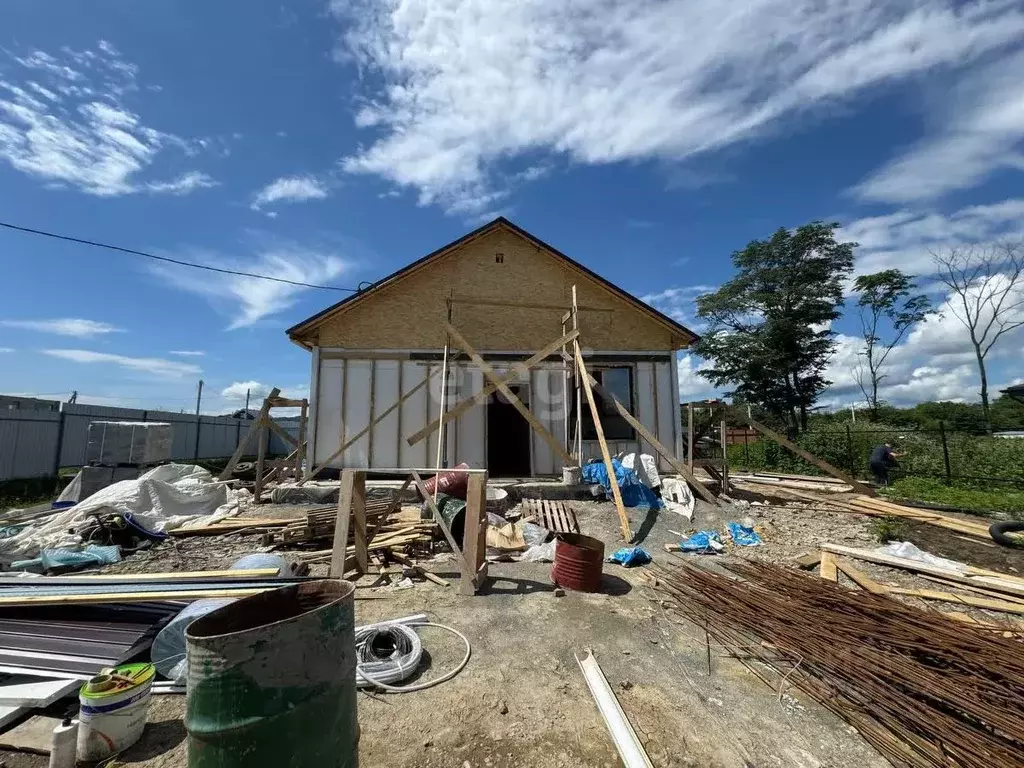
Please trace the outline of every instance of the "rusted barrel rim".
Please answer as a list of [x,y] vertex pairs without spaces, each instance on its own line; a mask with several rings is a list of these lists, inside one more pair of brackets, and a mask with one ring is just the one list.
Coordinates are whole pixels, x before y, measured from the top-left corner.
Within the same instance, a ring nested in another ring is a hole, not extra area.
[[271,627],[295,621],[309,614],[352,598],[355,588],[352,583],[338,579],[323,579],[304,583],[290,585],[244,598],[198,618],[190,624],[186,631],[186,639],[191,640],[205,640],[230,636],[248,632],[258,628]]

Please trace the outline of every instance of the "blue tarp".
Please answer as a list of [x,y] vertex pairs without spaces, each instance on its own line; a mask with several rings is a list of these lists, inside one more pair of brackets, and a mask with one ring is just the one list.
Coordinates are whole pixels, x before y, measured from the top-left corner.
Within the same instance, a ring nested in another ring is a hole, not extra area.
[[628,567],[647,564],[652,560],[651,555],[641,547],[628,547],[617,550],[608,560],[622,565]]
[[747,527],[735,522],[729,522],[728,527],[729,533],[735,544],[742,546],[757,546],[762,544],[762,540],[752,527]]
[[694,533],[689,536],[684,540],[680,542],[680,549],[685,552],[691,552],[705,554],[715,554],[724,548],[717,532],[705,530]]
[[[663,508],[663,502],[654,493],[651,489],[641,483],[634,471],[622,466],[618,460],[612,458],[612,463],[624,505],[628,507],[635,507],[655,509]],[[611,495],[611,488],[606,468],[603,461],[595,461],[585,465],[582,469],[582,478],[584,483],[593,484],[599,484],[605,489],[606,495]]]

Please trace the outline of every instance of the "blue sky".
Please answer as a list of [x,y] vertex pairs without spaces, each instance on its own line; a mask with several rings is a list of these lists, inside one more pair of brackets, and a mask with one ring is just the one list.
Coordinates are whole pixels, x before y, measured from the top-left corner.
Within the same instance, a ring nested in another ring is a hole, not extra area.
[[[918,275],[941,307],[947,297],[930,278],[930,251],[1024,236],[1024,11],[1019,2],[769,0],[738,5],[726,14],[711,0],[388,0],[172,3],[6,1],[0,15],[0,220],[219,266],[344,288],[375,280],[500,213],[691,326],[694,295],[730,278],[730,252],[777,229],[820,218],[842,222],[845,236],[858,241],[858,272],[895,266]],[[309,355],[285,340],[284,329],[345,295],[215,274],[0,230],[0,391],[60,396],[77,389],[83,402],[192,409],[198,378],[206,381],[204,412],[237,408],[247,386],[302,394],[309,381]],[[896,402],[976,398],[977,379],[965,333],[948,306],[897,349],[883,395]],[[857,321],[850,313],[841,321],[828,401],[839,406],[856,399]],[[1023,332],[1005,335],[993,352],[990,379],[998,387],[1020,379]],[[681,358],[681,394],[688,399],[712,393],[695,373],[701,361]]]

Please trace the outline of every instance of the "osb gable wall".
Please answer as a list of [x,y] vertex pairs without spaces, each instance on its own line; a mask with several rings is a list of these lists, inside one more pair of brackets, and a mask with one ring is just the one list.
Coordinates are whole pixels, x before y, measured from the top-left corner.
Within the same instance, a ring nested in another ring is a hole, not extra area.
[[[682,347],[687,341],[583,274],[511,231],[499,229],[473,241],[324,322],[319,329],[319,346],[353,349],[392,349],[439,350],[445,343],[446,298],[454,294],[452,322],[475,349],[482,351],[535,351],[561,336],[560,316],[571,306],[571,286],[576,284],[579,307],[607,308],[611,312],[580,311],[581,342],[585,347],[602,350],[666,351]],[[458,297],[554,305],[564,309],[531,309],[497,306],[478,306],[457,302]],[[496,254],[501,254],[501,263],[496,262]]]

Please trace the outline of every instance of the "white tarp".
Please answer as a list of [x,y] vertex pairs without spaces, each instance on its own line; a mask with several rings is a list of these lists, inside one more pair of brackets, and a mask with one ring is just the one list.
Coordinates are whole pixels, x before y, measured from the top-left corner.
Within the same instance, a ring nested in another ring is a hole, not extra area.
[[34,557],[44,548],[73,548],[83,543],[78,531],[93,520],[93,515],[131,513],[139,524],[151,530],[162,531],[178,527],[209,524],[237,514],[252,496],[248,491],[231,489],[226,484],[214,481],[208,470],[192,465],[168,464],[152,469],[135,480],[119,481],[99,491],[80,503],[39,522],[14,536],[0,540],[0,560],[7,562]]
[[662,483],[655,458],[649,454],[623,453],[618,458],[622,466],[634,471],[641,483],[650,488],[658,488]]
[[964,563],[939,557],[920,549],[911,542],[891,542],[875,549],[877,553],[916,561],[937,567],[960,572],[966,572],[967,567]]
[[668,510],[692,520],[695,503],[694,497],[689,487],[685,481],[675,478],[666,478],[662,484],[662,498]]

